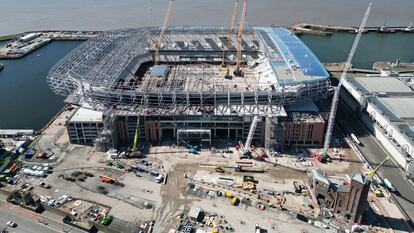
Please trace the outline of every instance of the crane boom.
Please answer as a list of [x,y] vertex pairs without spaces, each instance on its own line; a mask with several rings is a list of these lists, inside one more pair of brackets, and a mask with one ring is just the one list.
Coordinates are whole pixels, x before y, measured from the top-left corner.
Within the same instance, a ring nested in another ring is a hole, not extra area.
[[139,117],[138,115],[137,124],[137,125],[134,137],[134,142],[131,150],[132,152],[136,152],[138,150],[138,146],[139,130]]
[[226,47],[227,48],[223,48],[222,61],[221,67],[225,67],[226,66],[225,61],[225,55],[228,49],[230,48],[231,44],[231,37],[233,33],[234,29],[234,22],[236,17],[238,4],[238,0],[235,0],[234,2],[232,14],[230,23],[229,27],[228,36]]
[[372,3],[370,3],[365,13],[361,24],[359,27],[358,32],[356,36],[349,54],[343,70],[340,77],[338,86],[334,90],[333,100],[332,101],[330,110],[328,123],[327,130],[325,137],[324,147],[322,153],[323,156],[327,156],[332,136],[333,130],[337,109],[339,98],[340,89],[343,83],[343,79],[344,79],[348,71],[351,67],[351,63],[355,52],[367,21],[371,9]]
[[247,0],[243,0],[243,4],[242,11],[238,27],[237,44],[237,56],[236,69],[233,73],[237,76],[242,76],[242,73],[240,69],[241,67],[242,48],[242,38],[245,20],[246,14],[247,4]]
[[379,168],[388,160],[389,160],[389,157],[386,157],[376,168],[368,172],[367,175],[369,178],[372,178],[376,173]]
[[175,0],[170,0],[165,17],[163,23],[159,37],[155,45],[155,64],[157,64],[159,63],[160,49],[162,40],[164,36],[167,25],[170,17],[174,1]]

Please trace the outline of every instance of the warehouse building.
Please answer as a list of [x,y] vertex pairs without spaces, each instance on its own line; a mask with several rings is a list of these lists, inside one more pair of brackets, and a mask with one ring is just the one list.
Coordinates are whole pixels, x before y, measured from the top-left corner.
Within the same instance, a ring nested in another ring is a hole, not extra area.
[[414,92],[412,88],[412,84],[413,76],[409,76],[386,77],[369,77],[347,78],[344,81],[345,90],[341,92],[341,97],[348,106],[359,115],[363,122],[388,151],[392,157],[406,172],[407,176],[414,178],[414,163],[413,159],[414,153]]

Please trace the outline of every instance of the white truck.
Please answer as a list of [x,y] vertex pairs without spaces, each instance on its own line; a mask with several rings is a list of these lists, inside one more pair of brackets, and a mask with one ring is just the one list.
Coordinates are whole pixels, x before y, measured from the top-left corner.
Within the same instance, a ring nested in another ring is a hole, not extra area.
[[395,192],[396,190],[394,186],[392,184],[388,179],[384,179],[383,182],[386,188],[388,188],[391,192]]
[[358,139],[355,135],[356,134],[351,133],[350,135],[353,142],[358,145],[361,145],[360,141]]

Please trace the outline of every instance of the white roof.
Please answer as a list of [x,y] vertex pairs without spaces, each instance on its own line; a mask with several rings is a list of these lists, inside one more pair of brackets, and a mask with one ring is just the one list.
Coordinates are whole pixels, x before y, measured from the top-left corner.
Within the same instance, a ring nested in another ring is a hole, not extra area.
[[414,118],[414,98],[406,97],[394,97],[390,98],[378,98],[382,103],[401,119],[410,119]]
[[412,91],[405,83],[398,79],[393,77],[362,77],[358,78],[354,79],[361,84],[367,91],[371,93],[374,92],[383,92],[387,93],[391,92],[404,93],[411,93]]
[[103,120],[102,112],[80,107],[70,119],[69,121],[72,122],[102,122]]
[[34,130],[30,129],[0,129],[0,135],[32,135],[34,134]]

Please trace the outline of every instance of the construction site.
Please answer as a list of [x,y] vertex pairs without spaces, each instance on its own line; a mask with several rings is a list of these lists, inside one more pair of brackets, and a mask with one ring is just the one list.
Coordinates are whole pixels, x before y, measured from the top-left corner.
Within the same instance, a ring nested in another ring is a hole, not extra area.
[[[168,26],[175,2],[170,0],[162,26],[107,31],[91,38],[70,52],[50,70],[47,79],[50,87],[57,94],[65,97],[66,105],[37,136],[31,133],[30,138],[21,148],[12,148],[13,158],[7,160],[8,175],[2,172],[3,192],[10,194],[7,201],[27,209],[27,204],[45,207],[44,213],[35,216],[53,225],[63,221],[66,225],[58,230],[70,231],[69,226],[88,232],[167,232],[171,233],[266,232],[387,232],[412,232],[406,216],[392,198],[396,192],[377,173],[390,158],[372,165],[364,158],[358,138],[334,126],[340,91],[368,17],[371,5],[367,9],[337,86],[331,86],[330,75],[309,48],[288,29],[246,25],[247,0],[234,2],[229,26]],[[51,212],[60,217],[46,218]]]
[[[138,140],[158,144],[164,141],[170,141],[178,145],[202,145],[202,149],[210,149],[219,138],[235,142],[248,140],[264,146],[268,152],[275,149],[282,150],[285,145],[294,145],[293,140],[285,141],[283,137],[284,132],[283,123],[291,120],[285,110],[285,106],[300,101],[316,101],[328,97],[330,89],[329,74],[315,56],[293,33],[283,28],[257,27],[244,24],[247,3],[243,2],[238,27],[234,26],[237,13],[240,7],[235,4],[229,27],[217,26],[182,26],[166,27],[175,1],[171,1],[162,27],[142,28],[104,32],[99,36],[89,40],[74,50],[52,68],[48,76],[49,85],[55,93],[66,97],[66,102],[80,106],[78,112],[69,120],[67,125],[72,143],[95,145],[103,150],[125,147],[131,145],[138,130]],[[312,139],[312,130],[303,133],[303,141],[319,144]],[[307,117],[296,119],[297,122],[307,122]]]

